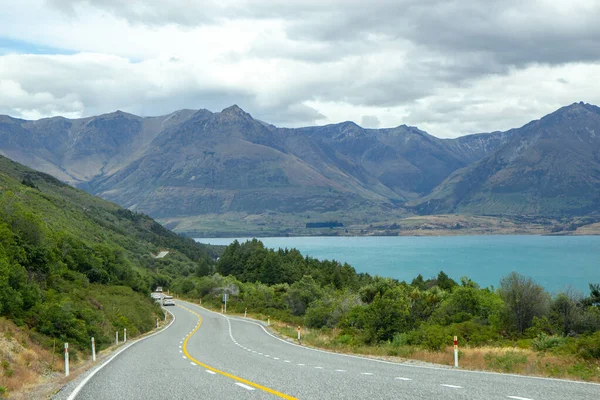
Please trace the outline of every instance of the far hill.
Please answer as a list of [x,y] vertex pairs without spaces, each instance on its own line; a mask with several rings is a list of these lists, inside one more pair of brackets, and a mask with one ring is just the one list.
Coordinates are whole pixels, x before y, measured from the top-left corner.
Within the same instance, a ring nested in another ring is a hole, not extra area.
[[408,204],[422,214],[456,213],[461,214],[564,216],[598,215],[600,208],[600,108],[585,103],[575,103],[520,128],[507,132],[510,138],[506,144],[470,165],[454,172],[429,194],[423,198]]
[[255,119],[236,105],[219,112],[183,110],[161,117],[140,117],[119,111],[99,116],[71,120],[60,117],[31,121],[0,116],[0,153],[132,210],[147,213],[171,229],[182,232],[222,231],[257,234],[281,234],[305,227],[307,223],[333,221],[345,224],[368,223],[406,216],[410,213],[400,206],[406,201],[426,195],[450,174],[492,152],[508,140],[508,134],[500,133],[477,135],[456,139],[438,139],[417,128],[404,125],[389,129],[365,129],[351,122],[316,127],[281,129]]

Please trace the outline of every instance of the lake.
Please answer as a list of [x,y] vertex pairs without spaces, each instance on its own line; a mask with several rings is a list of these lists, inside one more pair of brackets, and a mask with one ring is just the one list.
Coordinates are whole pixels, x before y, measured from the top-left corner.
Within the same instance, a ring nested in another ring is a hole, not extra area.
[[[350,264],[359,272],[410,281],[420,273],[426,279],[436,276],[441,269],[457,282],[463,276],[467,276],[482,286],[499,286],[499,280],[513,270],[531,278],[551,292],[556,292],[570,287],[589,295],[588,283],[600,283],[600,236],[453,236],[431,237],[395,237],[277,237],[259,238],[268,248],[297,248],[302,254],[321,259],[332,259]],[[235,238],[199,238],[197,242],[228,246]],[[236,238],[241,242],[250,238]]]

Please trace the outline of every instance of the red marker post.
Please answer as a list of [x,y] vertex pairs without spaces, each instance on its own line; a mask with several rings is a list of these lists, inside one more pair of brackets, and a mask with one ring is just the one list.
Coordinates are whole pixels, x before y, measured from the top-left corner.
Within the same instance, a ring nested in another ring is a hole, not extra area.
[[458,368],[458,343],[457,336],[454,336],[454,367],[457,368]]

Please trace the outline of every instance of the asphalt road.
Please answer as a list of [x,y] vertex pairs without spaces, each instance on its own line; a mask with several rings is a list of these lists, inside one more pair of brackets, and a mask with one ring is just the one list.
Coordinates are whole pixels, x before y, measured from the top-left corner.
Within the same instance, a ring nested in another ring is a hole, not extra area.
[[[600,399],[600,385],[568,381],[399,364],[337,354],[306,348],[273,336],[258,322],[238,317],[226,317],[189,303],[177,301],[177,306],[168,308],[176,317],[174,323],[165,331],[134,344],[96,372],[91,378],[87,375],[68,385],[54,399],[206,399],[273,398],[324,399],[503,399],[560,400]],[[88,379],[87,383],[81,387],[82,379]]]

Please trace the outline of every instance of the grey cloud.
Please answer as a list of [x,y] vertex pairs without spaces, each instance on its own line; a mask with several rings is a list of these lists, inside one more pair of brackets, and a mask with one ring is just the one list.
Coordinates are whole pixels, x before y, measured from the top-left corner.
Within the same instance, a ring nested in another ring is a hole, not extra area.
[[[580,0],[524,2],[520,0],[405,0],[380,0],[367,3],[356,0],[332,0],[316,1],[308,0],[268,1],[250,0],[233,2],[173,0],[166,6],[163,0],[147,0],[142,3],[117,0],[51,0],[52,5],[73,14],[79,5],[88,5],[102,9],[131,22],[152,25],[174,24],[191,27],[239,19],[277,19],[282,21],[290,43],[265,42],[250,49],[248,55],[266,58],[275,57],[302,60],[309,62],[324,62],[354,54],[366,54],[377,52],[382,41],[397,42],[410,41],[416,48],[415,53],[437,53],[444,56],[450,65],[447,81],[453,82],[456,74],[467,79],[490,74],[505,73],[510,66],[522,67],[534,63],[558,64],[600,60],[600,25],[596,22],[600,11],[600,2]],[[486,60],[471,67],[471,59]]]
[[365,128],[379,128],[380,126],[380,121],[377,116],[369,115],[363,115],[361,119],[361,123],[360,125]]

